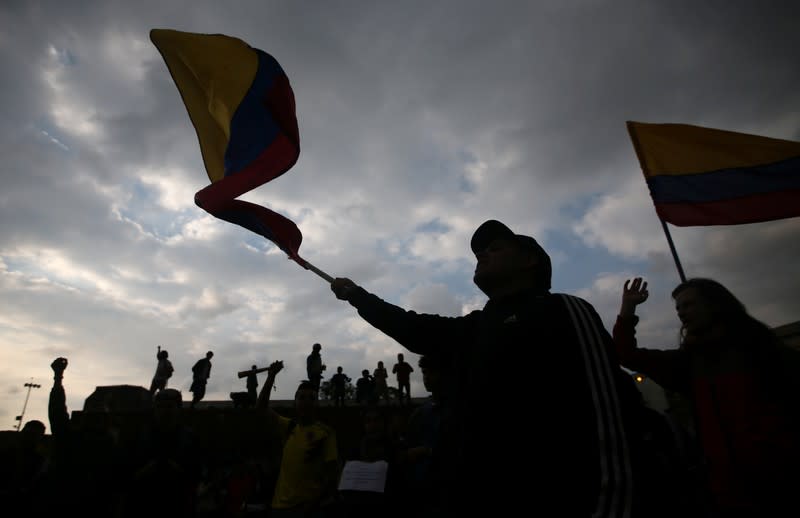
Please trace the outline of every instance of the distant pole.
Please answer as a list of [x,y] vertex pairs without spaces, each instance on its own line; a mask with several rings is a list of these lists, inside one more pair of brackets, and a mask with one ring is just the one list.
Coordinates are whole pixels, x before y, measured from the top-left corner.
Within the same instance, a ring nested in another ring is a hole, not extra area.
[[686,282],[686,278],[670,234],[667,226],[663,219],[659,218],[660,221],[668,242],[669,247],[676,265],[680,278],[681,282]]
[[27,393],[21,414],[15,417],[18,422],[17,425],[17,432],[19,432],[21,427],[23,417],[26,409],[30,394],[32,388],[40,388],[41,385],[30,382],[24,384],[24,386],[28,388]]

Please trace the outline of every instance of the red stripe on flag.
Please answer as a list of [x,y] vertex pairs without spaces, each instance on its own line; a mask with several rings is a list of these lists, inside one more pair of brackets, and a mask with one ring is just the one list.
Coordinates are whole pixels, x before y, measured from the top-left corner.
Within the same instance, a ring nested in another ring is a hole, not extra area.
[[789,190],[762,194],[719,201],[699,203],[655,203],[656,212],[662,220],[677,226],[733,225],[768,221],[788,218],[797,216],[800,190]]
[[281,175],[294,165],[298,158],[299,153],[297,147],[284,134],[279,134],[270,146],[266,149],[247,167],[208,186],[195,194],[195,204],[214,215],[219,212],[225,203]]

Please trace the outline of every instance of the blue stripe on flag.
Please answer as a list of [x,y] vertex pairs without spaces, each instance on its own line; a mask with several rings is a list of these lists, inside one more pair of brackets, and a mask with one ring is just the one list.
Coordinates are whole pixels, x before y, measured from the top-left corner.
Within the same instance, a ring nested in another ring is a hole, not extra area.
[[225,177],[234,174],[245,168],[270,146],[280,132],[280,128],[266,107],[265,100],[277,77],[284,74],[283,70],[274,58],[255,48],[258,54],[259,60],[258,70],[251,86],[235,113],[231,122],[231,134],[225,154]]
[[771,164],[741,168],[720,170],[706,173],[679,175],[662,175],[646,178],[654,203],[679,203],[683,202],[696,203],[711,202],[739,198],[752,195],[800,189],[800,156]]

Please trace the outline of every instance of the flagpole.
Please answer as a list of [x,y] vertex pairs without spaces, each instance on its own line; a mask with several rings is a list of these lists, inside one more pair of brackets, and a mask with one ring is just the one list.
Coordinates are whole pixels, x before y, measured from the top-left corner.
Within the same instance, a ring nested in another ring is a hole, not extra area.
[[334,278],[325,272],[319,269],[309,262],[302,258],[303,263],[301,265],[308,270],[310,270],[318,275],[327,281],[327,282],[332,283]]
[[663,219],[659,218],[667,240],[680,277],[681,282],[686,282],[686,278],[681,264],[676,251],[674,244],[667,226]]

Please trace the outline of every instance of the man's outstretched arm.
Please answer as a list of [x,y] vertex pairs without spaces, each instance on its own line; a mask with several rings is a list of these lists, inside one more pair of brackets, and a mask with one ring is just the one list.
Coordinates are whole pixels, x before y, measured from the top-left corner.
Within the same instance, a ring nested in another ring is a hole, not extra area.
[[443,349],[471,341],[477,322],[477,312],[461,317],[448,317],[430,314],[419,314],[413,311],[408,311],[389,303],[370,293],[347,278],[336,278],[331,284],[331,289],[337,297],[350,303],[366,321],[392,338],[412,352],[420,354],[429,354],[433,352],[449,353]]

